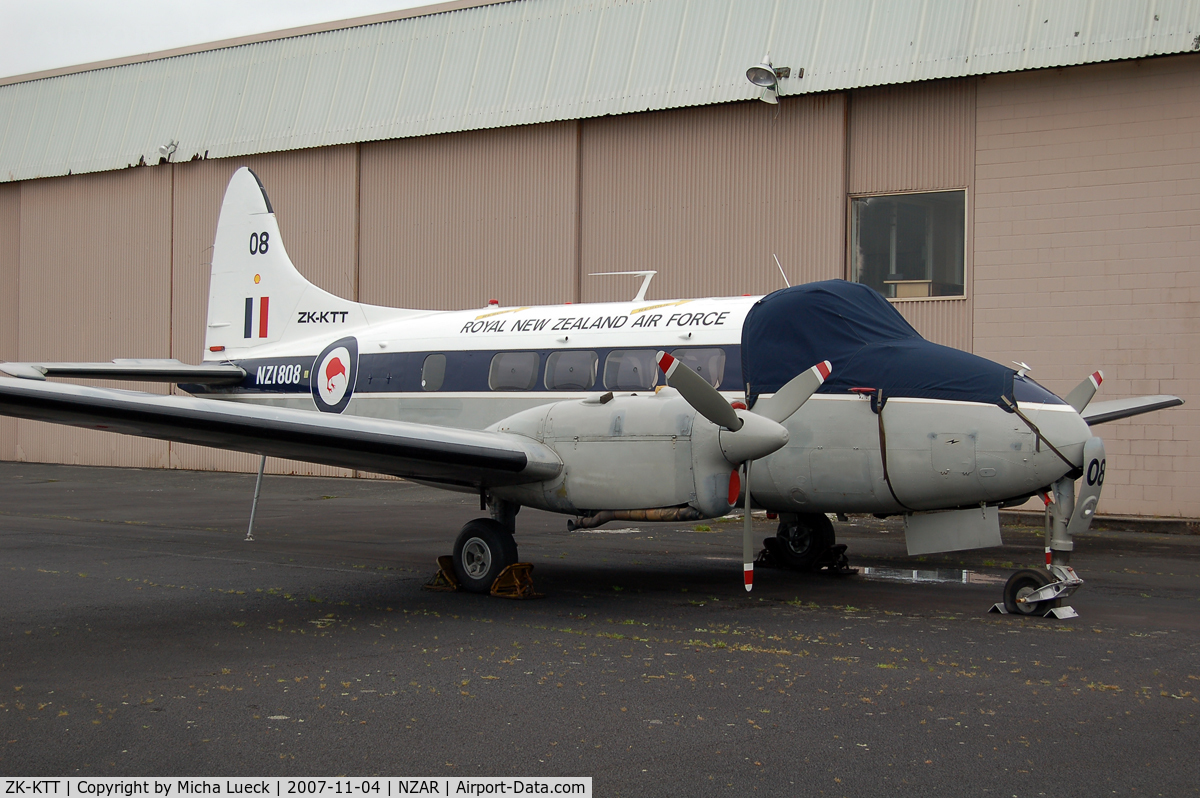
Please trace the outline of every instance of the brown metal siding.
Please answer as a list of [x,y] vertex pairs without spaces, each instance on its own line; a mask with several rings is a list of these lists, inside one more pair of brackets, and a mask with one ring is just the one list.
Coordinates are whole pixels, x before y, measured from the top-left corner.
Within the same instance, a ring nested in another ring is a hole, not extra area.
[[[211,252],[221,201],[230,176],[241,166],[251,167],[264,183],[277,216],[287,252],[299,271],[310,281],[328,291],[353,300],[357,293],[355,260],[356,168],[356,146],[335,147],[231,159],[190,162],[174,165],[174,237],[172,267],[172,356],[191,363],[200,362],[203,347]],[[184,469],[254,471],[259,463],[256,456],[182,444],[171,444],[171,466]],[[268,462],[269,473],[349,475],[347,470],[271,458]]]
[[360,230],[360,301],[390,306],[453,309],[484,306],[492,297],[509,306],[572,301],[573,285],[578,126],[575,121],[362,144],[361,157]]
[[632,277],[587,277],[588,273],[653,269],[659,271],[647,295],[651,298],[761,294],[784,286],[771,254],[777,255],[792,284],[842,276],[844,173],[844,103],[842,94],[786,98],[777,106],[752,102],[588,120],[583,123],[581,139],[581,249],[582,301],[630,299],[638,284]]
[[965,299],[903,300],[893,304],[928,340],[970,351],[972,347],[972,229],[975,128],[975,82],[970,78],[856,90],[850,95],[848,181],[850,194],[869,194],[966,188],[967,192]]
[[[105,361],[117,357],[167,357],[169,341],[170,248],[170,173],[167,169],[136,168],[101,174],[28,181],[21,185],[19,358],[23,360],[78,360]],[[149,467],[167,464],[167,443],[37,422],[19,421],[16,457],[35,461]],[[109,384],[114,386],[159,393],[165,392],[164,386],[149,384]]]
[[[18,336],[18,315],[20,310],[18,289],[20,230],[20,183],[0,184],[0,360],[17,360],[19,351]],[[0,460],[13,460],[16,456],[16,444],[17,424],[15,419],[0,417]]]
[[1200,227],[1200,54],[990,77],[979,83],[974,329],[977,352],[1001,362],[1021,359],[1033,365],[1033,376],[1055,392],[1066,392],[1097,367],[1107,376],[1097,399],[1164,393],[1179,395],[1188,405],[1096,428],[1107,444],[1108,466],[1099,512],[1200,517],[1200,327],[1196,311],[1200,297],[1197,244]]

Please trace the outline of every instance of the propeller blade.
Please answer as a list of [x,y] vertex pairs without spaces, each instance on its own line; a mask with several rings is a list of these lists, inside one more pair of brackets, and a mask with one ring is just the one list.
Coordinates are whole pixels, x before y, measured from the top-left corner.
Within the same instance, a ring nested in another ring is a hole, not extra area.
[[779,423],[784,422],[803,405],[828,377],[831,372],[831,362],[822,361],[789,381],[772,396],[761,398],[756,402],[753,412]]
[[750,472],[752,460],[746,460],[745,465],[746,478],[745,484],[743,544],[744,582],[746,591],[750,592],[753,586],[754,566],[754,552],[752,522],[750,488]]
[[1066,403],[1073,407],[1077,412],[1082,413],[1094,396],[1103,380],[1103,374],[1100,370],[1091,374],[1072,390],[1065,398]]
[[688,403],[701,415],[716,425],[732,431],[738,431],[744,423],[731,406],[710,383],[676,358],[660,350],[657,355],[657,361],[667,380],[668,385],[678,391]]

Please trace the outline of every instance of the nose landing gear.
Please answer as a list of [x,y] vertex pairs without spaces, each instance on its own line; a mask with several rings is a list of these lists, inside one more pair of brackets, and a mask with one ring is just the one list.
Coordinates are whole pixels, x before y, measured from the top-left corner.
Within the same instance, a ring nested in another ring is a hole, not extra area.
[[1077,576],[1071,566],[1052,565],[1046,571],[1035,569],[1023,569],[1013,574],[1004,587],[1004,603],[994,605],[991,612],[1022,615],[1052,616],[1059,619],[1079,617],[1073,608],[1060,606],[1062,598],[1071,595],[1084,581]]
[[1055,482],[1050,493],[1042,495],[1045,506],[1045,538],[1046,570],[1026,569],[1013,573],[1004,587],[1004,601],[993,606],[990,612],[1025,615],[1053,616],[1059,619],[1079,617],[1072,607],[1061,607],[1061,600],[1073,594],[1084,582],[1069,564],[1073,544],[1072,536],[1087,531],[1094,514],[1103,484],[1105,453],[1102,440],[1096,436],[1085,442],[1084,453],[1083,483],[1077,504],[1074,479],[1069,475]]

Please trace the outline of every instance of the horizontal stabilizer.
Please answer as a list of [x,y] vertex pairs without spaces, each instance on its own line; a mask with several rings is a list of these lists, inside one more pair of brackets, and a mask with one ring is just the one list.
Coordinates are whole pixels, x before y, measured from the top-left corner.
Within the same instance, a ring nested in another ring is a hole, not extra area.
[[153,382],[204,384],[237,384],[245,378],[246,372],[236,365],[213,363],[197,365],[185,364],[176,359],[117,359],[110,362],[89,363],[85,362],[31,363],[0,362],[0,373],[19,378],[44,380],[48,377],[83,378]]
[[1182,399],[1169,395],[1155,395],[1090,403],[1081,414],[1088,425],[1092,426],[1184,404]]
[[226,401],[0,378],[0,414],[16,417],[285,458],[476,488],[536,482],[555,477],[562,469],[561,461],[551,449],[529,438],[513,434],[459,429],[287,408],[254,406]]

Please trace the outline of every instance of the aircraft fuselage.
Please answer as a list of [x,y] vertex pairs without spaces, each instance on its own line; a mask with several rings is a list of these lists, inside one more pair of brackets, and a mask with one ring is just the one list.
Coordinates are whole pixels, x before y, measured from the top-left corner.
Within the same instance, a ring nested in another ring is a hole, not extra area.
[[[248,323],[245,352],[231,346],[219,359],[239,365],[248,373],[242,384],[225,388],[185,387],[197,394],[229,400],[472,429],[502,429],[531,436],[555,448],[567,467],[558,481],[511,489],[514,501],[570,514],[612,507],[612,496],[621,496],[627,509],[704,502],[697,494],[728,490],[692,459],[691,444],[708,423],[667,387],[653,362],[660,349],[684,358],[731,401],[742,399],[741,336],[746,315],[759,296],[430,312],[391,321],[351,325],[349,307],[293,308],[288,323],[312,327],[312,336],[258,346]],[[785,423],[791,438],[785,447],[761,460],[751,479],[754,504],[779,512],[852,512],[895,513],[994,503],[1026,497],[1072,470],[1051,448],[1042,444],[1024,421],[997,405],[895,396],[877,413],[867,393],[817,393]],[[1065,457],[1079,463],[1090,430],[1077,412],[1035,383],[1018,380],[1017,407]],[[329,351],[339,346],[353,356],[349,373],[317,374]],[[323,403],[316,385],[338,386],[348,380],[335,406]],[[609,390],[617,399],[602,405],[595,398]]]

